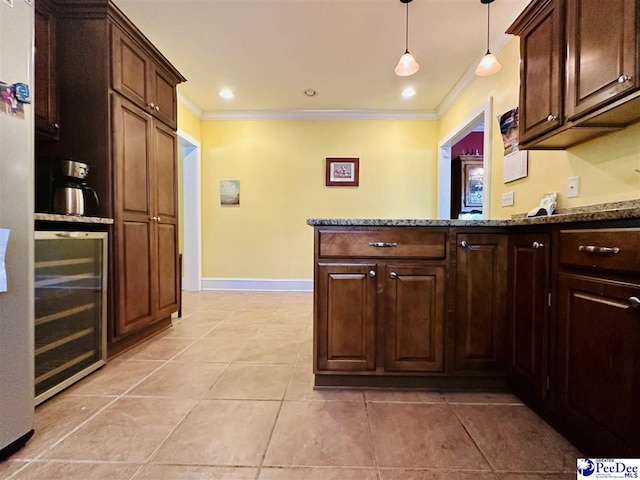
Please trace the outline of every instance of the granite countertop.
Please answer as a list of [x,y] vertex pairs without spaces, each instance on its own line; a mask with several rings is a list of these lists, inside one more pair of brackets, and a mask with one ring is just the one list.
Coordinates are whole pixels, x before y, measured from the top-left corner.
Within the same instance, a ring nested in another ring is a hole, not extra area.
[[524,214],[518,214],[507,220],[452,220],[442,219],[438,220],[422,219],[333,219],[311,218],[307,219],[307,224],[311,226],[413,226],[417,227],[426,226],[454,227],[477,226],[487,226],[491,227],[548,224],[585,221],[619,220],[624,219],[640,219],[640,200],[625,201],[562,209],[558,209],[552,216],[528,217]]
[[34,220],[39,221],[65,222],[70,223],[79,223],[102,224],[113,224],[114,220],[111,218],[96,217],[82,216],[68,215],[58,214],[38,213],[34,213]]

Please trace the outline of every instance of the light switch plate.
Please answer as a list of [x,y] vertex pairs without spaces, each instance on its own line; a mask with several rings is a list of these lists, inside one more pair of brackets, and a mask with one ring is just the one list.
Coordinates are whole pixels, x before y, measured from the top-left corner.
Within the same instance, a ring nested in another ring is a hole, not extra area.
[[506,192],[502,194],[501,201],[501,205],[502,207],[509,206],[513,206],[514,204],[514,192],[512,191],[510,192]]
[[567,190],[566,194],[567,198],[570,198],[579,196],[579,176],[575,176],[573,177],[569,177],[567,183]]

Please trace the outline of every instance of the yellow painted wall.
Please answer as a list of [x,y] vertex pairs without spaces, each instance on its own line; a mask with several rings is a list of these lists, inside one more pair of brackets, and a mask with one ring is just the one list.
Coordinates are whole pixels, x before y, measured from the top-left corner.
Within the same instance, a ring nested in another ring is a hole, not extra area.
[[[439,138],[443,138],[482,104],[489,95],[493,97],[493,125],[491,191],[491,218],[508,218],[515,213],[524,213],[538,205],[541,195],[546,192],[558,192],[558,208],[564,208],[640,198],[640,174],[634,169],[640,169],[640,124],[633,125],[619,132],[584,143],[565,151],[529,151],[528,177],[507,184],[503,184],[503,147],[497,120],[497,116],[517,106],[519,85],[519,39],[513,38],[497,56],[502,65],[502,70],[493,76],[475,79],[439,121]],[[573,198],[566,198],[567,177],[580,176],[580,196]],[[516,193],[513,207],[501,207],[501,194],[509,191]]]
[[[339,120],[295,121],[274,120],[254,121],[200,121],[183,107],[179,108],[179,128],[202,142],[202,165],[203,277],[208,278],[253,278],[308,279],[312,277],[313,257],[313,229],[304,223],[308,217],[379,218],[436,218],[437,143],[479,107],[489,96],[493,97],[493,114],[491,218],[508,218],[515,213],[523,213],[538,205],[540,196],[549,191],[558,191],[558,208],[640,198],[640,124],[564,151],[530,151],[528,177],[507,184],[503,183],[502,142],[496,117],[518,105],[519,73],[519,39],[513,38],[497,55],[504,68],[493,76],[475,79],[439,121],[401,121]],[[360,157],[360,184],[358,188],[324,187],[325,157]],[[240,179],[240,207],[219,206],[219,181]],[[571,200],[565,197],[566,182],[569,176],[580,176],[580,196]],[[515,191],[515,204],[511,207],[500,207],[501,193]]]
[[[435,214],[437,123],[433,121],[376,121],[370,120],[348,121],[314,120],[306,121],[266,120],[262,121],[202,121],[203,277],[311,279],[313,270],[313,229],[304,222],[310,217],[381,218],[432,218]],[[360,161],[360,187],[325,187],[325,157],[358,157]],[[240,180],[240,206],[221,206],[219,199],[219,180]]]

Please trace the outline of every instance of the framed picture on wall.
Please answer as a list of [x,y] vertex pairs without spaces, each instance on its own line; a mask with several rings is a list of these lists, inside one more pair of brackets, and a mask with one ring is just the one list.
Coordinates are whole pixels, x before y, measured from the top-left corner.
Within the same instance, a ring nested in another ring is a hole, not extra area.
[[326,186],[359,186],[359,158],[326,158]]

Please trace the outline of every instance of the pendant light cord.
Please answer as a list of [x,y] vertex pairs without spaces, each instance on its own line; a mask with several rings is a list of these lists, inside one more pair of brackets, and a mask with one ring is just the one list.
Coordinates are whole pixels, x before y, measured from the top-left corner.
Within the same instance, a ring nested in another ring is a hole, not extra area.
[[487,50],[486,54],[490,53],[489,41],[490,33],[489,35],[490,29],[490,4],[492,3],[487,3]]
[[405,39],[405,53],[408,53],[408,25],[409,19],[408,8],[409,2],[407,2],[406,5],[406,20]]

